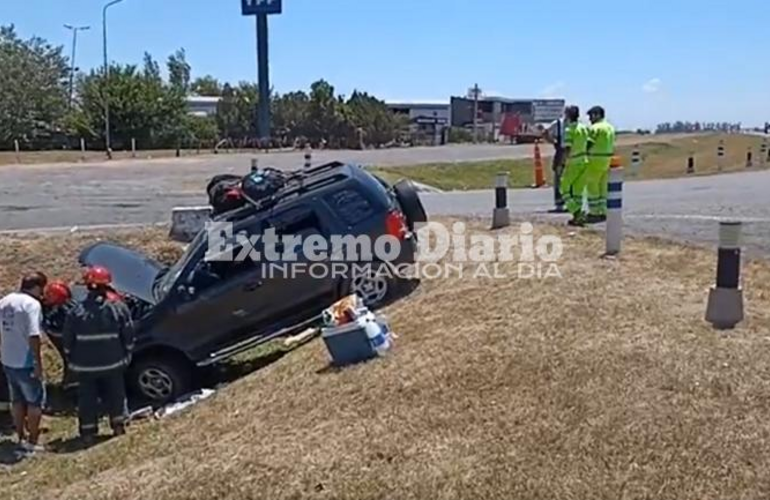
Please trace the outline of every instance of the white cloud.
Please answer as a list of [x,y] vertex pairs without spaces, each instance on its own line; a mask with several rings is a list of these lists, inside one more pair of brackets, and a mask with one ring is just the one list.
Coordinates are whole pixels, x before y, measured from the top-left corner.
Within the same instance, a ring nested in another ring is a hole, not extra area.
[[540,91],[540,96],[548,98],[559,97],[563,97],[564,89],[566,88],[566,84],[561,81],[548,85]]
[[653,78],[643,84],[642,88],[643,92],[648,93],[655,93],[659,91],[662,85],[662,82],[660,78]]

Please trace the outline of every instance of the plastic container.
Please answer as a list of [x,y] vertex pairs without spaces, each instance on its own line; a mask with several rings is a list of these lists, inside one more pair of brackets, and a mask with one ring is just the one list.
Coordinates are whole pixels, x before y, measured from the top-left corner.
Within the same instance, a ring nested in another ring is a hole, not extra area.
[[391,346],[390,338],[387,331],[380,323],[377,316],[370,312],[362,317],[365,323],[365,330],[372,347],[378,356],[384,356]]

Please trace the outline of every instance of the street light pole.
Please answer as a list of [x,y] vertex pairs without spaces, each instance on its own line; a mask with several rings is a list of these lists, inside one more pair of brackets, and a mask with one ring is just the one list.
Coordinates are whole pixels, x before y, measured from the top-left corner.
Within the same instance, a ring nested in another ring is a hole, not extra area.
[[103,44],[104,66],[104,96],[105,130],[105,148],[107,156],[111,159],[112,156],[110,130],[110,120],[109,97],[108,89],[109,83],[109,69],[107,45],[107,12],[108,8],[124,0],[112,0],[103,7]]
[[75,59],[76,61],[77,32],[80,31],[90,30],[90,26],[74,26],[66,24],[63,27],[72,31],[73,35],[71,63],[69,86],[69,92],[68,107],[71,108],[72,106],[74,91],[74,79],[76,68]]

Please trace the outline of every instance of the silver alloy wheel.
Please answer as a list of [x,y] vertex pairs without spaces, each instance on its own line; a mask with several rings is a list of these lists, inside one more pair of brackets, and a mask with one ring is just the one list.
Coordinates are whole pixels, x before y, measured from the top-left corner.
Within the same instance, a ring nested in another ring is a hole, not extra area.
[[357,275],[352,278],[351,285],[351,294],[356,294],[362,298],[366,306],[375,306],[381,303],[385,298],[389,291],[389,283],[386,275],[378,273],[374,269],[370,269],[365,272]]
[[173,381],[166,371],[156,368],[147,368],[140,373],[138,383],[141,392],[147,397],[153,400],[165,400],[171,397],[174,386]]

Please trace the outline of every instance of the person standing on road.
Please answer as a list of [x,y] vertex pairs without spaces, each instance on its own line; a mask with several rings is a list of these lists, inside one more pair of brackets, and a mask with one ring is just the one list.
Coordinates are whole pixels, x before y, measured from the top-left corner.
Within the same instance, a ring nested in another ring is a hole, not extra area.
[[63,336],[63,345],[70,369],[78,377],[78,415],[80,435],[86,445],[93,444],[98,433],[99,401],[106,407],[114,435],[125,434],[125,421],[127,414],[124,373],[130,361],[134,338],[134,330],[129,309],[120,296],[111,288],[112,276],[106,268],[92,267],[86,270],[83,279],[89,291],[84,300],[76,305],[65,321]]
[[544,138],[554,146],[554,154],[552,164],[552,168],[554,176],[553,184],[554,190],[554,203],[555,207],[550,213],[563,213],[565,210],[565,201],[561,193],[561,180],[564,172],[566,159],[565,154],[566,123],[564,119],[560,118],[551,123],[545,130]]
[[40,426],[45,400],[45,391],[41,353],[42,325],[42,309],[40,301],[48,279],[41,273],[34,273],[22,278],[20,291],[9,294],[0,300],[0,359],[8,383],[14,423],[19,445],[23,451],[34,453],[45,449],[39,444]]
[[579,121],[580,113],[578,106],[568,106],[564,113],[566,127],[565,140],[565,150],[566,166],[561,181],[560,190],[567,209],[572,216],[569,224],[575,226],[582,226],[585,222],[585,216],[583,211],[584,195],[586,185],[588,161],[587,156],[587,149],[589,133],[588,127]]
[[607,207],[606,209],[609,170],[611,161],[615,151],[615,128],[605,119],[605,110],[599,106],[594,106],[587,112],[592,125],[589,130],[588,159],[588,196],[589,214],[587,218],[588,223],[606,222]]

